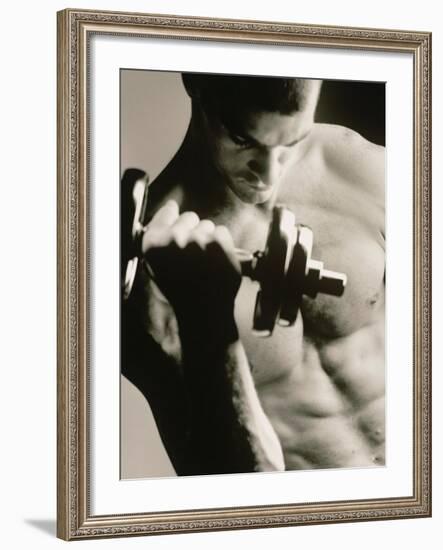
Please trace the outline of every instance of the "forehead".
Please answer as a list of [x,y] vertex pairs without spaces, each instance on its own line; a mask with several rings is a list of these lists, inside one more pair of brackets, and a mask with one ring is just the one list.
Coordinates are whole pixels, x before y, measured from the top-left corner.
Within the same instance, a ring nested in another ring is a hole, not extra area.
[[290,145],[304,137],[309,130],[313,123],[313,112],[307,108],[290,114],[283,114],[276,112],[259,112],[247,114],[239,121],[239,125],[234,131],[243,136],[248,137],[263,145],[271,147],[278,145]]
[[245,120],[260,113],[293,115],[303,111],[314,111],[318,100],[321,82],[317,80],[303,79],[283,79],[272,77],[230,77],[223,78],[220,87],[213,87],[198,96],[200,104],[203,109],[210,118],[217,118],[228,128],[245,124]]

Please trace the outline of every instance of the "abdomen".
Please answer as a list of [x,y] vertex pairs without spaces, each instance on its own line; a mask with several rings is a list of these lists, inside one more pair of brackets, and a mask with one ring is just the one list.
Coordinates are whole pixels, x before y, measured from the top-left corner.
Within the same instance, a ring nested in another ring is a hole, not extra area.
[[385,429],[384,402],[384,322],[380,321],[363,328],[348,336],[325,343],[315,342],[307,336],[303,337],[301,359],[290,353],[291,345],[287,347],[288,353],[284,358],[280,349],[279,359],[287,365],[286,374],[274,379],[270,378],[257,387],[263,407],[279,437],[283,448],[287,469],[335,468],[344,467],[364,467],[384,464],[384,433]]

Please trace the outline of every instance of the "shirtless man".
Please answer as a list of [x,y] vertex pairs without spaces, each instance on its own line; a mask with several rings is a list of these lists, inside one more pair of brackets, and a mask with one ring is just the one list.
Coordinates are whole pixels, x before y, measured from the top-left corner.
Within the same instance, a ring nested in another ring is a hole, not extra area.
[[[133,290],[122,310],[122,370],[148,399],[168,454],[179,475],[384,465],[384,327],[384,150],[344,127],[313,123],[321,83],[314,80],[186,75],[182,79],[192,102],[192,115],[187,134],[177,154],[150,187],[149,197],[152,219],[140,243],[147,268],[139,270]],[[251,330],[257,283],[242,277],[234,249],[263,250],[274,205],[283,204],[295,213],[297,222],[310,226],[314,233],[313,257],[325,262],[326,268],[346,273],[349,281],[343,298],[319,295],[314,299],[304,297],[298,318],[292,327],[276,326],[271,338],[258,339]]]

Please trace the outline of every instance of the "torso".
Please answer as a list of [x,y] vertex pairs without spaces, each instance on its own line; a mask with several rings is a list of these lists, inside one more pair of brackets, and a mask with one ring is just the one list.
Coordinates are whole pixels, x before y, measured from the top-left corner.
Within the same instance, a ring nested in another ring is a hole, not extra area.
[[[271,338],[259,339],[251,333],[253,311],[258,284],[244,278],[236,302],[236,319],[262,405],[281,441],[287,469],[301,469],[339,467],[359,467],[384,464],[384,387],[385,369],[384,346],[384,267],[385,263],[383,233],[384,214],[377,201],[371,201],[371,192],[354,185],[325,162],[311,162],[309,155],[319,153],[315,150],[298,164],[296,173],[289,171],[276,200],[294,211],[298,222],[310,226],[314,233],[313,258],[322,260],[328,268],[346,273],[348,278],[345,294],[340,298],[318,295],[315,300],[305,297],[296,323],[290,328],[276,326]],[[217,213],[209,216],[217,223],[224,223],[232,232],[236,246],[250,250],[262,249],[266,238],[270,214],[249,208],[241,217]],[[186,201],[186,194],[179,193],[180,199]]]

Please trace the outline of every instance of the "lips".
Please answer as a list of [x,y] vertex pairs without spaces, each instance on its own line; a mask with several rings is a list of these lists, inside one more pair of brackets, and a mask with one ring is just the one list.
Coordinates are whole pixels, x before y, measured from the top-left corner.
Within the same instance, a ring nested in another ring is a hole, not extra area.
[[264,190],[268,189],[273,185],[271,184],[265,184],[264,182],[252,175],[248,175],[248,177],[242,176],[239,177],[238,180],[240,183],[243,182],[254,189],[259,190]]

